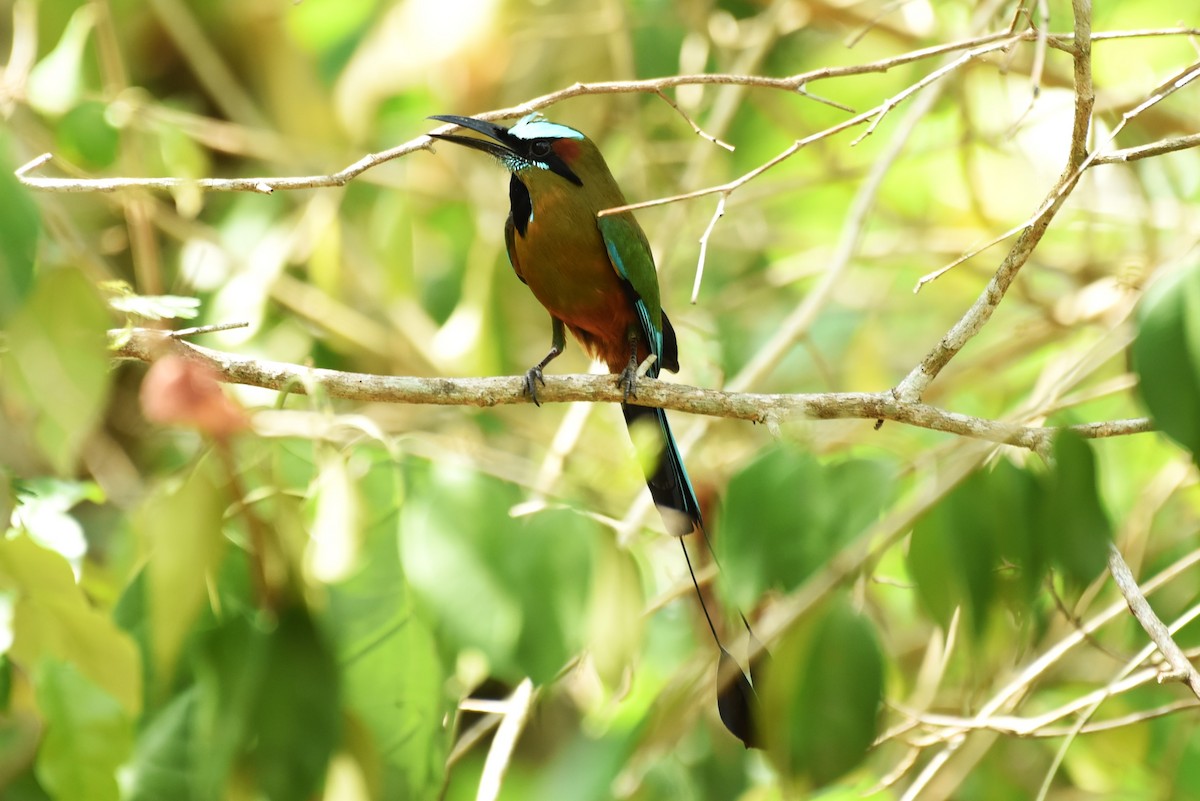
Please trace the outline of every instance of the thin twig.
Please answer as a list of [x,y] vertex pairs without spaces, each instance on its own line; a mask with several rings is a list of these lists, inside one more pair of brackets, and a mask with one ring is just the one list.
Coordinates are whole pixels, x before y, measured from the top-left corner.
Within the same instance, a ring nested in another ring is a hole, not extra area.
[[675,110],[689,125],[696,134],[702,138],[725,149],[730,152],[734,152],[737,149],[732,145],[704,131],[676,102],[660,89],[654,93]]
[[[1031,217],[985,243],[960,256],[951,263],[921,277],[913,289],[917,293],[924,285],[940,277],[948,271],[1020,232],[1028,232],[1048,216],[1053,216],[1085,170],[1096,164],[1112,163],[1139,159],[1200,145],[1195,134],[1136,148],[1101,155],[1101,148],[1096,148],[1088,155],[1085,150],[1082,160],[1074,171],[1062,177]],[[1146,100],[1123,114],[1121,120],[1108,135],[1107,143],[1114,141],[1128,123],[1146,110],[1200,77],[1200,64],[1194,64],[1156,88]],[[1020,241],[1014,247],[1014,252],[1022,245]],[[1073,145],[1072,158],[1076,156]]]
[[1192,148],[1200,146],[1200,133],[1162,140],[1144,145],[1112,151],[1095,156],[1092,161],[1092,165],[1125,163],[1156,156],[1171,152]]
[[[1039,739],[1065,737],[1074,730],[1074,726],[1049,726],[1046,721],[1060,719],[1078,710],[1078,704],[1073,704],[1050,713],[1032,718],[1013,716],[997,716],[983,720],[959,716],[920,712],[890,705],[905,717],[905,721],[878,741],[883,742],[895,738],[918,725],[936,732],[929,738],[918,738],[910,744],[918,751],[931,745],[943,742],[966,731],[989,731],[1008,736]],[[1080,735],[1114,730],[1171,714],[1186,709],[1200,707],[1200,701],[1188,698],[1101,721],[1091,722],[1079,729]],[[1153,682],[1156,670],[1144,670],[1115,685],[1115,693],[1127,692]]]
[[[866,132],[851,143],[856,144],[875,130],[882,118],[893,108],[917,92],[981,56],[1006,48],[1022,37],[1002,34],[980,38],[988,42],[974,48],[925,76],[875,107],[825,129],[797,140],[771,159],[728,182],[678,194],[605,209],[598,216],[607,216],[689,200],[714,194],[730,194],[774,167],[789,159],[809,145],[865,123],[871,122]],[[945,48],[929,48],[944,53]]]
[[[1006,40],[1004,47],[1016,42],[1036,40],[1039,34],[1033,28],[1022,31],[1007,30],[945,44],[914,50],[898,56],[864,64],[821,68],[781,78],[752,75],[722,74],[690,74],[643,80],[578,83],[511,107],[480,113],[474,116],[489,120],[514,118],[578,96],[602,94],[658,94],[666,89],[688,85],[734,85],[786,91],[822,102],[830,102],[809,93],[805,89],[810,82],[865,74],[884,73],[901,66],[945,54],[975,48],[984,48],[995,41]],[[431,150],[434,141],[423,134],[401,145],[365,156],[332,174],[282,177],[221,178],[184,179],[167,177],[139,178],[126,177],[79,179],[57,178],[28,175],[32,170],[48,162],[53,154],[46,153],[16,171],[18,179],[28,188],[50,192],[111,192],[135,189],[169,191],[185,187],[214,192],[250,192],[268,194],[277,191],[342,186],[364,172],[387,162],[420,150]],[[1124,38],[1198,35],[1200,29],[1177,27],[1111,32],[1094,36],[1095,41],[1110,41]],[[855,122],[828,130],[814,138],[822,138],[866,121],[883,109],[878,107],[855,117]],[[1074,37],[1069,34],[1050,35],[1046,41],[1055,49],[1070,50]],[[714,187],[701,192],[674,196],[660,202],[674,202],[721,191],[722,187]],[[781,159],[777,158],[746,179],[750,179]],[[450,125],[436,130],[450,131]]]
[[728,194],[721,194],[712,218],[699,240],[699,251],[692,293],[690,301],[695,304],[698,298],[703,275],[709,241],[717,223],[724,215],[726,202]]
[[527,677],[519,683],[517,687],[504,703],[504,716],[497,730],[485,761],[476,797],[477,801],[494,801],[499,795],[504,774],[507,770],[516,743],[532,705],[534,694],[532,682]]
[[[1074,738],[1081,733],[1083,728],[1104,702],[1116,692],[1114,688],[1131,676],[1137,667],[1152,654],[1156,647],[1152,642],[1134,656],[1118,674],[1115,680],[1097,692],[1095,701],[1082,711],[1057,751],[1053,761],[1048,769],[1039,794],[1039,801],[1044,800],[1055,775],[1061,765]],[[1200,605],[1195,605],[1168,628],[1168,634],[1173,633],[1200,616]],[[1078,3],[1082,0],[1074,0]]]
[[206,325],[176,330],[167,332],[167,336],[174,339],[183,339],[195,336],[211,333],[248,327],[251,323],[244,321],[232,322]]

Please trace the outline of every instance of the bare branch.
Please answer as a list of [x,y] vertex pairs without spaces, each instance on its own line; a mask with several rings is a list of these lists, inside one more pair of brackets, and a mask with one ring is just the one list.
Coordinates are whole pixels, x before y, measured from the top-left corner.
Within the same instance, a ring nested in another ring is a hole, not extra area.
[[1125,598],[1131,612],[1156,646],[1172,669],[1171,678],[1184,682],[1200,700],[1200,674],[1171,636],[1170,632],[1156,614],[1138,585],[1123,557],[1114,545],[1110,544],[1108,561],[1109,569],[1117,586]]
[[[150,362],[168,352],[205,364],[222,381],[305,395],[307,387],[317,383],[328,396],[356,401],[485,407],[529,403],[521,377],[459,378],[382,376],[338,371],[256,359],[191,344],[154,329],[114,330],[121,340],[115,351],[116,356]],[[758,423],[791,419],[886,419],[978,439],[1034,449],[1053,438],[1062,428],[1029,426],[962,415],[922,403],[901,403],[890,392],[785,394],[741,393],[705,389],[644,378],[638,385],[638,403],[642,405],[702,415],[745,420]],[[545,388],[539,387],[538,398],[543,403],[574,402],[622,402],[624,392],[606,375],[546,376]],[[1148,418],[1138,418],[1070,426],[1070,430],[1086,438],[1122,436],[1154,430]]]
[[1096,156],[1092,161],[1093,165],[1105,164],[1124,163],[1200,146],[1200,133],[1167,139],[1144,145],[1113,151]]
[[700,245],[692,294],[690,299],[692,304],[697,303],[705,265],[709,240],[718,221],[724,216],[727,194],[721,194],[713,215],[708,225],[699,240]]
[[518,738],[528,716],[536,695],[531,681],[526,677],[503,703],[503,716],[486,758],[477,794],[477,801],[494,801],[499,795],[503,778],[512,756]]
[[[489,120],[514,118],[577,96],[601,94],[662,94],[666,89],[688,85],[736,85],[784,91],[841,108],[845,107],[806,92],[807,84],[820,80],[885,72],[904,65],[953,52],[975,49],[969,59],[1025,41],[1036,41],[1041,34],[1031,28],[1018,32],[1011,29],[926,48],[865,64],[822,68],[781,78],[732,74],[690,74],[643,80],[578,83],[507,108],[480,113],[474,116]],[[89,192],[107,193],[131,189],[170,191],[186,187],[215,192],[249,192],[268,194],[277,190],[295,190],[342,186],[368,170],[413,152],[432,149],[433,141],[424,134],[400,145],[368,155],[331,174],[310,176],[182,179],[169,177],[55,178],[28,174],[51,160],[53,154],[45,153],[14,172],[22,184],[34,190],[62,193]],[[738,180],[739,186],[813,141],[865,122],[941,75],[932,75],[873,110],[854,116],[853,120],[797,142],[795,147]],[[1095,36],[1096,41],[1141,37],[1197,35],[1200,29],[1178,27],[1112,32]],[[1066,33],[1045,38],[1051,47],[1070,51],[1075,37]],[[723,191],[728,185],[675,196],[651,204],[674,202]],[[450,125],[436,130],[450,130]]]
[[[729,182],[683,193],[606,209],[600,212],[600,217],[659,206],[716,194],[728,195],[767,171],[790,158],[804,148],[816,142],[870,121],[867,131],[850,144],[855,145],[874,131],[883,117],[894,107],[925,87],[937,81],[975,59],[1010,46],[1021,39],[1020,35],[996,34],[979,39],[988,43],[979,46],[937,69],[875,107],[825,129],[800,139],[769,160]],[[930,51],[945,52],[945,48],[929,48]]]
[[910,402],[918,400],[932,381],[959,351],[986,325],[1018,273],[1032,254],[1067,197],[1074,188],[1087,164],[1087,136],[1090,126],[1094,97],[1091,75],[1091,21],[1089,4],[1086,13],[1075,13],[1074,61],[1075,67],[1075,109],[1069,157],[1065,169],[1034,218],[1027,225],[978,298],[960,319],[895,389],[898,398]]

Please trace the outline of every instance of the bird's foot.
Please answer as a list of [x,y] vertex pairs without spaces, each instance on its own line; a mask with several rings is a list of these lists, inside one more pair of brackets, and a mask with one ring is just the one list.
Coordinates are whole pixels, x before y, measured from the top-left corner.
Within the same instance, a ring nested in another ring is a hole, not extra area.
[[525,373],[523,393],[529,396],[535,405],[540,407],[540,402],[537,396],[537,383],[545,385],[543,373],[543,368],[540,364],[532,367]]
[[621,372],[617,375],[616,385],[623,388],[624,400],[626,402],[631,398],[637,398],[636,385],[638,377],[638,365],[635,360],[631,360]]

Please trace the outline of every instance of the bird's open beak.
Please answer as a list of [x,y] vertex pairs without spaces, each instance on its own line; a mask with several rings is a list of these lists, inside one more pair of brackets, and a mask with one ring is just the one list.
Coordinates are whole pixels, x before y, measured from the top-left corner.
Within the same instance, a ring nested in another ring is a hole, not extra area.
[[493,123],[468,117],[449,115],[433,115],[430,119],[454,124],[481,134],[490,138],[484,139],[446,133],[430,133],[429,136],[479,150],[501,159],[513,155],[514,150],[505,143],[509,138],[508,129]]

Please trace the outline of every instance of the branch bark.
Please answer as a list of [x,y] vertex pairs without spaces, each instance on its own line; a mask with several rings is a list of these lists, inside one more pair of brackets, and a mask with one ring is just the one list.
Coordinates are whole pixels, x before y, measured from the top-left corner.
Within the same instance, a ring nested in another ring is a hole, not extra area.
[[1132,614],[1158,649],[1171,669],[1166,677],[1182,681],[1200,700],[1200,673],[1172,637],[1171,632],[1154,611],[1138,584],[1129,567],[1115,545],[1110,544],[1108,560],[1109,569]]
[[[523,392],[524,376],[476,378],[389,376],[339,371],[257,359],[195,345],[153,328],[111,331],[118,344],[113,351],[117,357],[150,362],[169,352],[205,365],[222,381],[305,395],[318,385],[327,396],[363,402],[374,402],[487,407],[531,402]],[[642,378],[636,387],[638,404],[694,414],[774,424],[790,419],[837,419],[890,420],[924,428],[1037,450],[1064,428],[1024,425],[963,415],[923,403],[907,403],[897,400],[890,391],[871,393],[818,393],[796,394],[726,392]],[[547,375],[545,387],[539,387],[538,398],[543,403],[582,402],[622,402],[623,390],[607,375]],[[1088,439],[1135,434],[1154,430],[1148,418],[1135,418],[1075,425],[1067,428]]]

